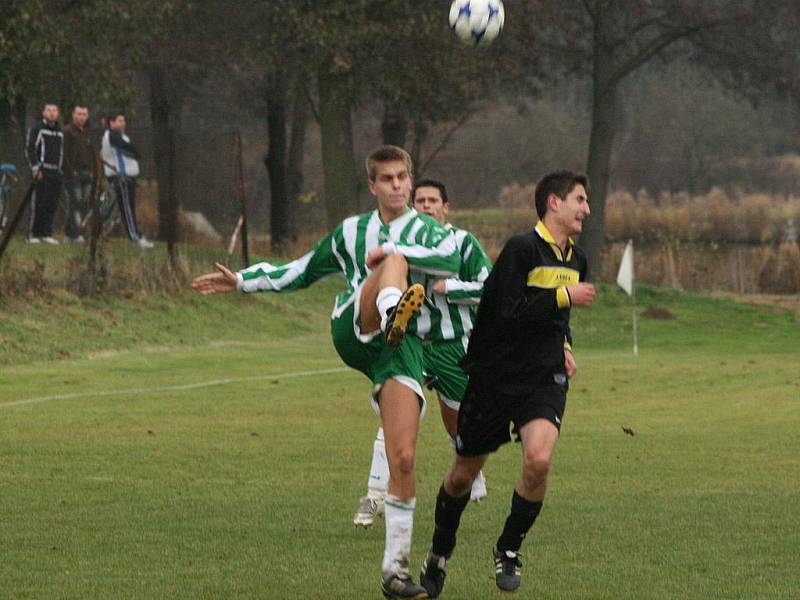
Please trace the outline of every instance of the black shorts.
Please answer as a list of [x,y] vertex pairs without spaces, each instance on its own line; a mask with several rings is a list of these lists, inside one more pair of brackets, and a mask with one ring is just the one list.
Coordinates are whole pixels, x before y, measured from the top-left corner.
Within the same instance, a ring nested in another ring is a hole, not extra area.
[[568,384],[566,375],[555,375],[553,382],[546,382],[534,389],[531,393],[523,395],[510,395],[497,392],[493,387],[482,382],[476,377],[470,377],[458,416],[458,434],[456,440],[456,453],[466,457],[484,455],[495,451],[503,444],[511,441],[510,424],[514,425],[513,430],[519,442],[519,429],[527,423],[535,419],[546,419],[552,423],[560,430],[565,409]]

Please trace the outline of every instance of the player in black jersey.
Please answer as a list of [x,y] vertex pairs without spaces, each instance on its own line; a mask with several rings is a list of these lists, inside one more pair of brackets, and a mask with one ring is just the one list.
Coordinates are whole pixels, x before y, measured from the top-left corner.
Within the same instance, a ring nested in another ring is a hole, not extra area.
[[510,440],[509,425],[522,443],[522,473],[513,493],[510,513],[493,551],[498,588],[514,592],[521,583],[520,545],[539,514],[546,491],[547,476],[563,418],[569,379],[576,372],[569,321],[570,306],[588,306],[595,300],[594,286],[585,282],[587,265],[584,253],[569,237],[581,233],[583,220],[590,212],[587,195],[587,177],[564,170],[546,175],[536,187],[535,202],[540,220],[532,231],[509,239],[486,282],[473,333],[462,366],[471,377],[459,413],[456,458],[437,496],[432,547],[422,566],[421,582],[432,598],[439,596],[444,583],[446,562],[454,549],[461,515],[469,500],[470,486],[490,454]]

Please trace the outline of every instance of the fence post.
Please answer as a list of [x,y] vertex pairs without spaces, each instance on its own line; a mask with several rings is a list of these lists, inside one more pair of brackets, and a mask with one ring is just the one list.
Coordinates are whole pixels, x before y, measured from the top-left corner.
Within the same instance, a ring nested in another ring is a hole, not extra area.
[[30,182],[31,183],[13,218],[8,225],[7,229],[3,233],[2,241],[0,241],[0,259],[1,259],[25,209],[29,204],[32,198],[35,186],[35,180]]
[[243,268],[250,267],[249,257],[247,219],[246,202],[246,198],[244,182],[242,154],[242,144],[240,131],[236,130],[235,134],[238,186],[238,190],[240,203],[241,221],[241,243]]

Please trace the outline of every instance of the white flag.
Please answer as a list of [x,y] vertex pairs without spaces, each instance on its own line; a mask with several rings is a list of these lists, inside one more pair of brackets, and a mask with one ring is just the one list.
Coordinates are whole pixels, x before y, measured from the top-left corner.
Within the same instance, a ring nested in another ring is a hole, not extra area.
[[629,295],[633,294],[634,271],[633,248],[632,239],[627,244],[624,251],[616,280],[619,286]]

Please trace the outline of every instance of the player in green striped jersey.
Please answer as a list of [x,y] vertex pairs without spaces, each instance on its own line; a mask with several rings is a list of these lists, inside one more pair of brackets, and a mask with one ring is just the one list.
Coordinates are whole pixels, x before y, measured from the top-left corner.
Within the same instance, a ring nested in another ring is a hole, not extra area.
[[[372,402],[381,417],[391,480],[386,498],[386,543],[382,567],[382,591],[387,598],[427,598],[427,593],[409,577],[409,560],[415,502],[414,460],[418,427],[425,401],[422,389],[422,339],[430,328],[429,322],[419,320],[429,310],[423,307],[424,283],[431,277],[440,278],[452,276],[458,272],[460,261],[454,237],[436,221],[408,206],[413,174],[411,160],[406,151],[394,146],[383,146],[372,152],[367,159],[368,185],[379,206],[372,212],[348,218],[303,257],[283,265],[261,263],[234,273],[218,264],[218,272],[196,278],[192,285],[195,290],[205,294],[240,290],[244,292],[266,291],[281,292],[301,289],[328,275],[343,275],[349,287],[336,298],[332,316],[332,338],[337,351],[345,363],[367,375],[373,383]],[[399,329],[400,345],[391,348],[392,333]],[[385,332],[387,341],[379,334]]]
[[[467,376],[458,364],[464,356],[485,280],[489,274],[491,263],[477,239],[469,232],[454,227],[447,222],[449,203],[446,187],[441,182],[429,179],[416,182],[412,192],[413,206],[420,212],[427,214],[445,226],[456,241],[461,259],[461,266],[457,277],[430,281],[426,301],[428,312],[417,319],[418,323],[425,322],[424,367],[429,386],[436,391],[445,428],[454,444],[456,433],[459,404],[466,388]],[[381,512],[389,478],[389,471],[384,448],[383,431],[379,428],[373,447],[373,454],[366,495],[360,499],[358,508],[352,522],[358,526],[368,527]],[[486,496],[485,480],[482,471],[472,484],[471,499],[479,501]]]

